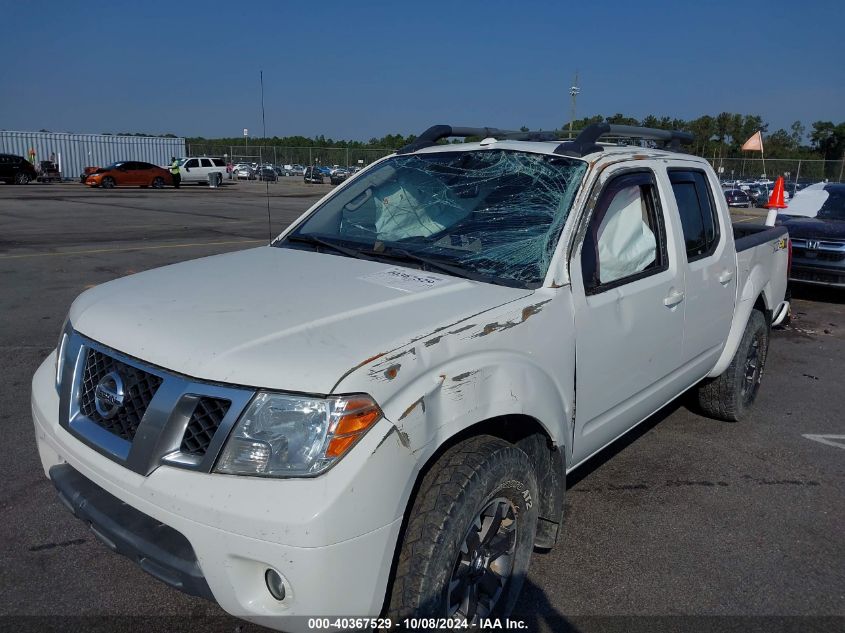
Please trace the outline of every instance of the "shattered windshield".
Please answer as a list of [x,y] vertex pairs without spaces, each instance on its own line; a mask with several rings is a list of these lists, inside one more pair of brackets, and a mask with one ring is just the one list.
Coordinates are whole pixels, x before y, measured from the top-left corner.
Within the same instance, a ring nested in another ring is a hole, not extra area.
[[587,167],[583,161],[557,156],[505,150],[468,151],[394,156],[360,175],[321,206],[277,246],[314,249],[366,259],[406,262],[413,266],[511,286],[536,287],[542,284],[559,235]]

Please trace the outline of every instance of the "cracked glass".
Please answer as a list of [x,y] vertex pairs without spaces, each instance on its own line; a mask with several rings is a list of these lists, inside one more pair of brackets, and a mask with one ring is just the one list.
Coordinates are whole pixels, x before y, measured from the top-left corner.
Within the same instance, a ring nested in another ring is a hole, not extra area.
[[538,287],[543,281],[560,234],[588,165],[582,161],[565,157],[517,151],[494,149],[458,152],[443,152],[394,156],[357,176],[316,210],[284,241],[273,245],[303,248],[310,239],[310,247],[350,255],[350,249],[365,259],[391,259],[417,267],[495,283],[523,287]]

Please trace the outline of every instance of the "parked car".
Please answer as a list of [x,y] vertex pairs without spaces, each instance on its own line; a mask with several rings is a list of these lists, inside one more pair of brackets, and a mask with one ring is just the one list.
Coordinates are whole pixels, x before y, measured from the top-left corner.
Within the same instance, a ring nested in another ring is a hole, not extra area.
[[236,180],[237,179],[255,180],[257,176],[255,171],[251,165],[241,164],[236,166],[234,172]]
[[223,158],[196,157],[192,158],[179,158],[179,167],[182,184],[189,183],[208,184],[209,180],[209,175],[213,173],[219,174],[219,181],[220,183],[227,174],[226,167],[226,162]]
[[317,168],[322,175],[325,176],[330,176],[331,172],[331,168],[330,168],[326,166],[318,166]]
[[724,192],[724,196],[727,202],[730,207],[745,208],[750,208],[752,205],[752,200],[746,192],[738,189],[730,189],[725,191]]
[[[723,420],[744,420],[754,403],[768,358],[769,328],[786,316],[787,229],[732,223],[714,171],[703,157],[633,146],[596,145],[602,134],[631,134],[629,127],[588,125],[573,142],[491,142],[492,129],[460,128],[460,134],[485,137],[485,143],[437,145],[453,128],[438,125],[320,201],[268,246],[198,259],[124,277],[87,289],[72,304],[57,347],[38,368],[32,380],[31,407],[40,462],[64,502],[103,542],[175,588],[218,601],[229,613],[287,631],[314,630],[303,615],[451,618],[457,628],[508,615],[517,600],[534,547],[553,548],[562,530],[567,473],[692,387],[705,413]],[[649,129],[648,135],[687,141],[688,136]],[[683,467],[683,456],[675,455],[662,468]]]
[[136,161],[118,161],[107,167],[98,169],[86,179],[85,184],[91,187],[99,187],[107,189],[119,186],[132,186],[162,188],[168,185],[172,185],[172,176],[169,170],[149,163]]
[[303,177],[304,182],[309,183],[317,183],[321,184],[324,182],[323,175],[319,168],[314,166],[310,166],[305,169]]
[[258,173],[258,179],[264,181],[269,181],[276,182],[278,179],[278,174],[273,166],[263,166]]
[[333,170],[330,176],[330,181],[332,185],[337,185],[345,181],[349,176],[349,172],[346,170],[341,168]]
[[819,183],[803,188],[793,197],[787,209],[778,216],[778,221],[789,230],[792,241],[793,255],[790,280],[797,282],[833,286],[845,288],[845,183]]
[[43,182],[61,181],[61,175],[57,164],[52,161],[40,161],[37,169],[38,177],[37,176],[38,181]]
[[23,157],[11,154],[0,154],[0,179],[8,184],[26,184],[37,179],[37,173],[33,165]]

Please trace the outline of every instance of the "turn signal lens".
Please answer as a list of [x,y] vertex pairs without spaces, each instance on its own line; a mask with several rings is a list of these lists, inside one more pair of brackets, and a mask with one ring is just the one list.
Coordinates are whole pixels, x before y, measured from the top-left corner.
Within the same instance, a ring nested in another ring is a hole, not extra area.
[[336,437],[331,440],[326,450],[325,454],[326,458],[335,458],[339,457],[360,437],[359,433],[354,435],[349,435],[341,437]]
[[331,438],[326,448],[325,455],[326,459],[335,459],[343,455],[357,440],[367,430],[381,418],[381,411],[372,399],[368,397],[355,396],[341,399],[335,412],[336,422],[332,425]]
[[352,433],[359,433],[367,429],[380,417],[380,412],[376,407],[371,407],[367,409],[351,412],[343,416],[339,421],[334,431],[334,435],[344,435]]

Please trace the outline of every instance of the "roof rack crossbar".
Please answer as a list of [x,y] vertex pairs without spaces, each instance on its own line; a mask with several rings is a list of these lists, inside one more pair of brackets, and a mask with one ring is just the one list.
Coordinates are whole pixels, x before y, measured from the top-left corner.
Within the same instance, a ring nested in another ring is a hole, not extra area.
[[579,157],[598,151],[602,151],[602,147],[596,144],[599,138],[608,135],[631,138],[636,138],[659,141],[663,142],[664,146],[676,151],[680,149],[680,144],[691,145],[694,139],[692,134],[687,132],[625,125],[611,124],[603,122],[589,125],[581,131],[575,140],[564,142],[556,148],[555,153]]
[[[662,142],[664,146],[677,152],[682,144],[688,145],[693,142],[694,136],[687,132],[607,123],[607,122],[589,124],[574,140],[563,142],[555,149],[555,153],[570,156],[578,157],[603,150],[596,142],[603,136],[611,136],[652,140]],[[559,134],[552,131],[512,131],[489,127],[466,127],[443,125],[436,125],[430,127],[412,142],[397,150],[397,154],[411,153],[423,148],[435,145],[440,140],[452,137],[466,137],[475,136],[500,140],[544,141],[559,140]]]
[[534,141],[559,140],[559,135],[553,132],[537,131],[512,131],[489,127],[464,127],[444,125],[435,125],[426,130],[412,142],[397,150],[397,154],[411,153],[420,149],[434,145],[443,138],[477,136],[483,138],[494,138],[498,140],[517,140]]

